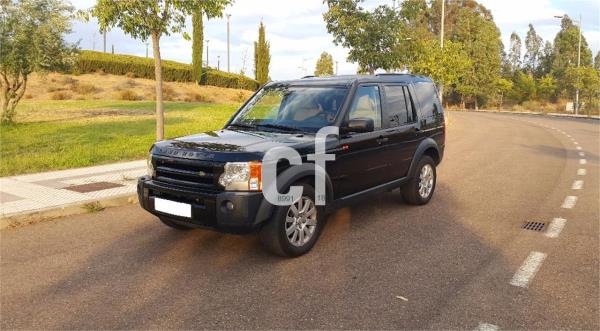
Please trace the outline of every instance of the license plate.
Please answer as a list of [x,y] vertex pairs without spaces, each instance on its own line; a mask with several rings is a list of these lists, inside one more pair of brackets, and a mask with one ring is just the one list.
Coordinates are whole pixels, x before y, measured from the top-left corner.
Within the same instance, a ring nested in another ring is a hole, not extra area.
[[177,216],[191,218],[191,206],[192,205],[163,199],[155,198],[154,201],[155,206],[155,210],[161,212]]

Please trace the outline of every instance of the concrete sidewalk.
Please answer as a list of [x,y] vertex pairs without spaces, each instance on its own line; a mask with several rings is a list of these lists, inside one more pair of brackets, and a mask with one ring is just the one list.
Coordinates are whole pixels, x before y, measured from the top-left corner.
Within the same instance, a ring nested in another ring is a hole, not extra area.
[[22,215],[26,215],[83,205],[87,203],[131,196],[136,192],[137,178],[146,173],[146,160],[128,162],[74,169],[0,178],[0,218],[4,219]]

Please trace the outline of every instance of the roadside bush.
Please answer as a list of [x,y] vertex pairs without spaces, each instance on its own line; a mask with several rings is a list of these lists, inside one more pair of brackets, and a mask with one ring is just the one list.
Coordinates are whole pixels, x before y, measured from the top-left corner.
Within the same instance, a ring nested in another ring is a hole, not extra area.
[[119,92],[118,93],[118,98],[122,100],[134,101],[139,100],[140,100],[140,97],[132,90],[127,89]]
[[71,94],[68,93],[63,91],[58,91],[51,94],[50,97],[53,100],[66,100],[71,99]]
[[80,94],[89,94],[98,92],[100,89],[93,85],[89,84],[85,84],[77,83],[78,84],[74,84],[71,88],[72,91],[77,93]]
[[185,96],[184,101],[189,102],[201,102],[208,103],[213,101],[208,97],[205,95],[199,93],[193,92],[189,92],[191,93],[187,93],[186,98]]
[[176,101],[176,99],[178,95],[176,91],[170,86],[168,85],[164,85],[163,88],[163,99],[166,101]]
[[[154,63],[153,59],[127,55],[110,54],[92,51],[81,51],[78,57],[77,64],[74,69],[81,73],[92,73],[97,72],[108,73],[118,75],[132,75],[136,77],[143,78],[154,79]],[[200,84],[232,88],[239,88],[251,90],[256,90],[259,86],[258,82],[250,78],[235,74],[227,73],[208,68],[203,70],[203,74]],[[193,82],[191,65],[167,60],[162,60],[163,77],[164,81]]]

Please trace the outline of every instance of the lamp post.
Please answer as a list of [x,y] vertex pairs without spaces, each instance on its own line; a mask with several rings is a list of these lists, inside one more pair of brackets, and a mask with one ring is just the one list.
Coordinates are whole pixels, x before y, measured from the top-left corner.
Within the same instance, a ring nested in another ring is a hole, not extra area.
[[209,41],[207,38],[206,43],[206,65],[208,69],[209,67]]
[[230,72],[230,20],[231,14],[228,14],[226,15],[227,19],[227,72]]
[[[579,70],[580,66],[581,56],[581,49],[582,27],[582,17],[580,13],[579,15],[578,30],[579,30],[578,45],[578,50],[577,69],[578,67],[577,76],[577,83],[575,99],[575,114],[578,115],[579,107],[579,97],[580,89],[579,91],[580,74]],[[555,18],[557,18],[561,19],[565,17],[564,15],[556,15]]]
[[218,55],[217,58],[217,70],[220,70],[220,55]]

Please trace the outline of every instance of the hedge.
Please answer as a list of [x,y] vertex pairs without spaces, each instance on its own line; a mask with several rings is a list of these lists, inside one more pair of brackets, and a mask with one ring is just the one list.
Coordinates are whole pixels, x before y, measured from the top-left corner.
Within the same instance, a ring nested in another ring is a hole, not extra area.
[[[100,70],[106,73],[118,75],[123,75],[132,74],[136,77],[143,78],[154,79],[154,60],[151,58],[145,58],[131,55],[111,54],[93,51],[82,50],[79,55],[75,71],[79,73],[92,73]],[[205,85],[233,88],[240,88],[250,90],[256,90],[259,86],[258,82],[250,78],[241,75],[224,72],[208,68],[204,68],[200,84]],[[192,69],[191,65],[163,59],[162,63],[163,81],[191,82],[195,80],[192,77]]]

